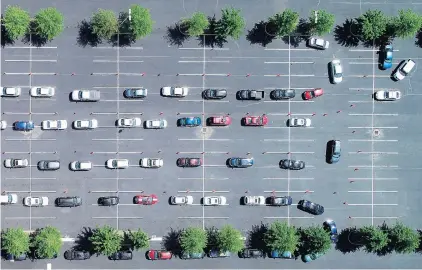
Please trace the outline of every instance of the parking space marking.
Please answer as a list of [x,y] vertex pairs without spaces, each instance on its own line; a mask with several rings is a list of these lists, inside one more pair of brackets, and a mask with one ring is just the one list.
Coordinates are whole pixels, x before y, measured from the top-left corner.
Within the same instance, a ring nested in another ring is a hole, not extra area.
[[398,127],[374,127],[368,126],[370,127],[347,127],[350,129],[398,129]]
[[396,113],[388,114],[367,114],[360,113],[356,114],[348,114],[351,116],[397,116],[400,115]]
[[35,46],[19,46],[7,47],[7,46],[2,49],[34,49],[38,50],[45,49],[57,49],[57,46],[41,46],[43,47]]
[[347,141],[352,142],[398,142],[398,140],[394,140],[394,139],[389,140],[375,139],[376,140],[372,139],[350,139]]
[[269,113],[265,115],[281,116],[290,116],[288,115],[293,116],[312,116],[315,114],[307,113],[309,114],[305,114],[289,113]]
[[213,190],[209,191],[203,190],[194,191],[188,190],[184,190],[186,191],[176,191],[179,193],[228,193],[231,191],[221,191]]
[[[178,178],[178,180],[201,180],[204,178],[200,177],[196,177],[198,178]],[[229,180],[229,178],[205,178],[205,180]]]
[[134,217],[136,216],[128,217],[115,216],[111,216],[109,217],[90,217],[93,219],[143,219],[143,217]]
[[26,217],[3,217],[7,220],[20,220],[31,219],[29,220],[34,219],[56,219],[56,217],[39,217],[30,216]]
[[[28,155],[35,154],[57,154],[56,150],[55,152],[2,152],[2,154],[30,154]],[[31,139],[30,142],[32,141]]]
[[[263,76],[265,77],[315,77],[315,74],[267,74],[265,75]],[[290,68],[290,65],[289,66]]]
[[35,139],[29,138],[18,138],[16,139],[3,139],[6,141],[56,141],[56,139],[45,139],[33,138]]
[[[226,60],[207,60],[204,62],[209,63],[230,63],[230,61]],[[201,64],[205,61],[199,60],[201,61],[178,61],[178,63],[201,63]]]
[[[4,178],[7,180],[26,180],[31,178],[28,177],[12,177],[8,178]],[[37,178],[32,178],[32,180],[55,180],[58,178],[53,177],[55,178],[39,177]]]
[[113,141],[117,140],[124,141],[142,141],[145,139],[122,139],[110,138],[108,139],[92,139],[92,141]]
[[351,204],[349,203],[346,205],[351,206],[373,206],[371,205],[376,206],[398,206],[398,204]]
[[3,60],[6,62],[57,62],[57,60],[46,60],[40,59],[42,60],[28,59],[19,59],[21,60],[15,59],[12,59],[8,60]]
[[210,76],[223,76],[227,77],[228,74],[224,73],[226,74],[205,74],[207,73],[197,74],[194,73],[190,74],[178,73],[177,76],[203,76],[201,77]]
[[[117,61],[115,60],[93,60],[94,63],[117,63]],[[139,60],[121,60],[118,62],[125,63],[142,63],[145,61]]]
[[145,100],[138,99],[140,100],[135,100],[123,99],[117,100],[110,99],[106,100],[100,100],[103,102],[142,102]]
[[313,49],[307,48],[290,48],[290,45],[288,49],[284,48],[266,48],[263,50],[268,51],[314,51]]
[[200,139],[190,138],[184,139],[182,138],[177,140],[182,141],[203,141],[201,140],[210,141],[230,141],[233,139]]
[[290,139],[292,140],[284,139],[265,139],[260,141],[269,142],[290,142],[288,141],[293,142],[313,142],[316,140],[311,139],[307,140],[309,139]]
[[[21,191],[7,190],[8,193],[57,193],[57,191],[35,191],[31,190],[25,191]],[[34,178],[27,178],[31,180]]]
[[268,62],[263,62],[266,64],[314,64],[315,62],[311,61],[305,62],[307,61],[300,62],[302,61],[297,61],[287,62],[289,61],[275,62],[270,61]]
[[350,168],[373,168],[371,167],[376,168],[398,168],[398,166],[396,165],[379,165],[375,166],[374,164],[374,166],[368,165],[353,165],[355,166],[351,165],[353,166],[347,166]]
[[294,180],[314,180],[314,178],[300,178],[290,177],[288,178],[261,178],[264,180],[289,180],[287,179]]
[[143,115],[143,113],[141,112],[135,112],[125,113],[109,112],[91,112],[90,115],[119,115],[117,114],[124,115]]
[[350,219],[398,219],[398,217],[386,216],[372,216],[366,217],[360,216],[362,217],[350,217]]
[[382,180],[380,181],[387,180],[399,180],[399,178],[380,178],[376,177],[372,178],[373,177],[369,178],[370,177],[366,178],[348,178],[348,180],[353,181],[368,180],[373,180],[371,179],[378,180]]
[[[40,113],[34,112],[23,113],[19,112],[3,112],[3,114],[8,115],[58,115],[58,113],[56,112],[49,113],[45,112]],[[32,100],[31,98],[30,101]],[[40,127],[39,125],[38,127]]]
[[[372,65],[377,64],[379,63],[367,62],[349,62],[349,64],[356,65],[365,65],[363,64],[368,65]],[[401,62],[393,62],[393,65],[396,65],[400,63]]]
[[264,152],[261,154],[313,154],[316,152]]
[[92,47],[92,49],[96,50],[107,49],[118,50],[116,51],[125,50],[143,50],[143,47],[139,46],[129,47],[125,47],[117,48],[121,46],[99,46],[97,47]]
[[282,100],[275,101],[277,100],[267,100],[262,102],[267,103],[290,103],[288,102],[295,103],[312,103],[315,101],[309,100],[290,100],[286,101]]
[[396,152],[368,152],[360,151],[357,151],[353,152],[348,152],[348,154],[382,154],[393,155],[397,155],[400,153]]
[[212,100],[214,101],[208,100],[189,100],[184,99],[180,100],[177,101],[181,102],[199,102],[214,103],[228,103],[231,101],[225,100]]
[[280,216],[275,216],[273,217],[264,217],[264,219],[314,219],[314,217],[309,217],[307,216],[303,217],[287,216],[288,217]]
[[[398,191],[385,191],[371,190],[365,191],[355,190],[351,190],[353,191],[348,191],[348,193],[398,193]],[[372,203],[371,205],[373,205]]]
[[270,191],[264,191],[264,193],[314,193],[314,191],[308,190],[298,191],[294,190],[286,191],[277,190],[274,190]]
[[[93,180],[116,180],[116,177],[96,177],[94,178],[90,178]],[[142,180],[145,178],[138,177],[134,178],[136,177],[130,178],[123,178],[119,177],[119,180]]]
[[229,217],[208,217],[205,216],[201,217],[178,217],[178,219],[229,219]]
[[[37,73],[31,72],[27,73],[29,72],[23,73],[13,73],[3,72],[4,75],[31,75],[30,77],[34,76],[35,75],[56,75],[56,73]],[[31,61],[30,63],[32,63]]]
[[392,76],[390,75],[368,75],[363,74],[359,75],[347,75],[344,77],[363,78],[389,78]]
[[227,51],[231,49],[228,48],[217,48],[211,47],[213,48],[207,47],[194,47],[190,48],[186,47],[181,47],[177,49],[182,50],[204,50],[204,51],[208,50],[223,51]]
[[207,152],[176,152],[179,154],[227,154],[227,152],[219,151],[211,151]]
[[140,190],[142,191],[122,191],[118,190],[120,191],[89,191],[89,193],[142,193],[145,191]]

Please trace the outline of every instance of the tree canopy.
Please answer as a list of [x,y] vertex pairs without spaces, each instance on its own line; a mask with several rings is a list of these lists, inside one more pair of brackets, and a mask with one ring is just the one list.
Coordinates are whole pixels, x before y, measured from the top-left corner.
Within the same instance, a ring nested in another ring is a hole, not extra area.
[[25,34],[29,32],[29,28],[31,19],[29,13],[18,6],[7,6],[6,11],[5,9],[4,16],[2,22],[7,32],[8,37],[10,40],[14,40],[24,36]]
[[273,26],[274,26],[276,33],[275,33],[278,37],[282,37],[288,35],[289,35],[295,31],[298,25],[299,21],[299,13],[294,11],[290,9],[285,9],[282,13],[278,13],[273,16],[269,18],[268,22]]
[[297,250],[298,245],[299,241],[299,236],[298,232],[296,228],[287,224],[287,222],[283,222],[275,221],[270,226],[264,236],[264,240],[267,246],[271,250],[275,250],[280,252],[289,251],[293,253]]
[[132,246],[135,250],[139,250],[144,248],[148,248],[149,246],[149,238],[147,234],[141,229],[136,230],[138,231],[130,231],[128,236],[132,244]]
[[33,29],[37,35],[50,41],[56,37],[61,34],[64,28],[64,19],[63,14],[59,12],[56,8],[50,7],[45,9],[41,9],[36,15],[34,19],[34,23],[35,29]]
[[394,226],[389,228],[388,234],[392,245],[397,253],[411,253],[415,251],[419,247],[420,241],[419,234],[411,228],[406,226],[402,222],[397,222]]
[[222,9],[222,15],[221,19],[217,23],[215,30],[217,35],[221,38],[231,37],[236,40],[238,40],[242,34],[246,24],[244,19],[241,14],[241,9],[236,9],[232,7],[229,7]]
[[311,34],[323,35],[327,33],[330,33],[334,26],[335,20],[335,16],[325,10],[312,10],[309,17],[309,30]]
[[240,231],[234,228],[230,225],[225,225],[218,231],[217,236],[216,242],[217,242],[218,249],[223,252],[229,251],[230,252],[236,253],[240,251],[244,248],[244,242],[242,239],[242,235]]
[[391,22],[391,26],[394,35],[400,38],[407,38],[414,37],[419,30],[421,29],[422,25],[422,17],[411,9],[403,10],[403,9],[399,11],[398,16],[392,18]]
[[389,21],[387,16],[385,16],[383,12],[379,10],[368,10],[357,19],[360,26],[361,36],[362,34],[363,39],[368,40],[372,40],[377,39],[381,37],[386,33],[387,27]]
[[130,6],[131,12],[131,16],[130,25],[129,29],[132,31],[133,38],[136,40],[140,39],[148,35],[152,32],[153,28],[154,22],[151,17],[151,15],[149,9],[142,7],[138,5],[135,4]]
[[111,10],[98,9],[93,15],[91,20],[91,24],[93,31],[98,37],[106,39],[109,39],[118,32],[118,21],[117,17],[113,11]]
[[96,228],[93,233],[93,234],[89,239],[93,246],[94,251],[105,256],[109,256],[117,252],[121,249],[121,246],[123,238],[116,229],[112,228],[111,226],[105,225],[106,226]]
[[30,241],[29,234],[24,232],[25,231],[21,228],[9,228],[2,232],[1,239],[1,246],[2,250],[5,250],[6,252],[15,256],[19,256],[20,255],[28,252],[30,247]]
[[205,30],[206,30],[209,25],[209,21],[207,17],[204,13],[200,12],[195,12],[190,18],[186,18],[182,19],[183,27],[186,28],[188,36],[198,36],[203,35]]
[[365,226],[361,228],[360,228],[359,232],[363,238],[364,242],[365,250],[370,253],[374,253],[382,251],[388,244],[389,242],[388,236],[387,232],[386,232],[379,227],[371,226]]
[[306,252],[312,254],[325,254],[331,247],[331,241],[329,233],[321,226],[317,226],[313,225],[313,226],[308,227],[301,230],[301,242]]
[[196,253],[203,252],[203,251],[207,244],[207,235],[206,231],[201,228],[193,227],[189,227],[182,231],[179,239],[181,248],[184,252],[192,253]]
[[53,258],[58,255],[60,251],[63,244],[60,231],[58,229],[51,226],[46,227],[41,229],[37,231],[31,245],[35,250],[35,255],[39,258]]

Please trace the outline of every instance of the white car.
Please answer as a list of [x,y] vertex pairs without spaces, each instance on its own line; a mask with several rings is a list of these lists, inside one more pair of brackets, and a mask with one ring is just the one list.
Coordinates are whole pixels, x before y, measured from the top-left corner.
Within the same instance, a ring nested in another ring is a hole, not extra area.
[[53,97],[55,94],[55,88],[47,86],[43,86],[45,87],[32,87],[30,91],[30,95],[33,97]]
[[7,122],[5,120],[1,120],[0,122],[0,126],[1,130],[3,130],[7,128]]
[[70,169],[73,171],[88,171],[92,169],[92,163],[89,161],[74,161],[70,163]]
[[154,120],[149,120],[145,121],[145,128],[150,129],[162,129],[166,128],[168,124],[166,120],[164,119],[158,119]]
[[98,127],[98,121],[95,119],[91,119],[89,120],[75,120],[73,123],[73,128],[76,129],[83,130],[90,129],[94,129]]
[[162,87],[161,92],[162,96],[171,97],[184,97],[188,95],[188,88],[186,87],[172,87],[166,86],[168,87]]
[[193,204],[193,197],[191,196],[171,196],[170,199],[170,203],[173,205],[189,205]]
[[245,196],[244,195],[243,200],[244,205],[255,206],[262,205],[266,205],[265,201],[266,201],[265,197],[263,196]]
[[0,203],[3,204],[16,204],[18,202],[18,198],[17,194],[14,194],[6,193],[1,195],[0,196]]
[[43,120],[41,124],[41,128],[44,130],[63,130],[67,128],[67,121],[65,120]]
[[5,159],[4,164],[5,167],[8,168],[23,168],[27,167],[29,163],[27,159],[16,159],[8,158],[10,159]]
[[399,100],[401,97],[401,92],[396,90],[380,90],[376,92],[375,95],[376,100],[383,101],[392,101]]
[[341,61],[339,59],[335,59],[330,62],[331,83],[332,82],[333,84],[337,84],[342,82],[343,78]]
[[49,202],[49,201],[48,197],[25,197],[24,200],[24,205],[27,206],[36,207],[43,206],[47,206]]
[[307,118],[291,118],[289,121],[289,126],[292,127],[310,127],[311,125],[311,119]]
[[107,168],[112,169],[124,169],[129,167],[129,163],[128,159],[108,159],[106,163]]
[[140,166],[146,168],[159,168],[163,166],[163,159],[159,158],[142,158],[140,161]]
[[1,96],[6,97],[17,97],[21,95],[21,88],[17,87],[3,87],[2,90]]
[[402,80],[411,73],[414,68],[416,67],[416,63],[411,59],[407,59],[409,60],[402,61],[396,69],[394,73],[393,74],[393,78],[398,81]]
[[227,201],[225,196],[208,196],[207,197],[203,197],[203,205],[208,206],[214,206],[225,205]]
[[134,127],[138,127],[142,126],[142,122],[140,118],[121,118],[116,121],[116,123],[117,127],[128,128]]
[[308,41],[308,46],[311,47],[318,49],[324,50],[329,48],[329,41],[324,40],[324,39],[313,37],[311,37]]
[[100,91],[98,90],[75,90],[71,92],[71,97],[73,101],[91,102],[95,102],[100,100]]

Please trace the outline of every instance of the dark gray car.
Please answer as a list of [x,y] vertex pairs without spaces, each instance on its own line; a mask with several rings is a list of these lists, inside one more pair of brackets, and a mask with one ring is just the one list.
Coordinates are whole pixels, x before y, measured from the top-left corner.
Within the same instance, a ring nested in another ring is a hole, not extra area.
[[56,206],[59,207],[74,207],[81,206],[82,204],[82,199],[78,196],[75,196],[71,197],[58,197],[55,202]]
[[293,160],[285,159],[280,161],[280,167],[284,169],[295,170],[300,170],[305,168],[305,162],[298,160]]
[[290,99],[295,97],[295,90],[293,89],[274,89],[276,90],[272,90],[270,94],[270,98],[274,100]]
[[60,169],[60,161],[56,160],[42,160],[38,162],[38,166],[37,164],[39,170],[56,170]]
[[341,144],[339,140],[332,140],[328,142],[329,159],[329,163],[336,163],[340,160],[341,154]]
[[203,98],[206,99],[222,99],[226,97],[227,95],[227,91],[224,89],[208,89],[203,92]]

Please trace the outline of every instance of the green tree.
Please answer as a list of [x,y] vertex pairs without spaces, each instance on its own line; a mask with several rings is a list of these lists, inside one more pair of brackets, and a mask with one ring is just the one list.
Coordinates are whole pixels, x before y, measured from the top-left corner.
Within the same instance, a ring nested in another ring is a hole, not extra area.
[[222,9],[222,15],[221,19],[217,23],[215,30],[217,35],[221,38],[231,37],[236,40],[238,40],[242,34],[246,24],[244,19],[241,14],[241,9],[236,9],[232,7],[229,7]]
[[201,228],[192,227],[188,227],[183,231],[182,232],[180,236],[180,244],[181,248],[184,252],[193,253],[203,252],[203,251],[207,244],[207,235],[206,231]]
[[30,241],[29,234],[25,233],[22,228],[9,228],[4,231],[2,231],[1,240],[2,240],[1,245],[2,250],[5,250],[6,252],[11,254],[15,256],[19,256],[20,255],[28,252],[30,247]]
[[130,231],[128,237],[132,244],[132,246],[135,250],[139,250],[144,248],[148,248],[149,246],[149,238],[147,234],[141,229],[136,230],[138,231]]
[[152,32],[153,28],[154,22],[151,17],[151,15],[149,9],[144,8],[138,5],[135,4],[130,7],[131,11],[130,29],[133,35],[133,38],[136,40],[140,39],[148,35]]
[[19,38],[25,35],[28,31],[30,24],[31,19],[29,13],[18,6],[8,6],[5,11],[4,16],[2,22],[7,32],[8,37],[11,41]]
[[51,226],[46,227],[41,229],[37,231],[31,245],[35,250],[35,255],[39,258],[45,258],[49,259],[54,257],[58,255],[60,251],[63,244],[60,231],[58,229]]
[[298,245],[299,241],[299,235],[297,229],[293,226],[288,226],[287,222],[283,222],[275,221],[270,226],[264,236],[264,240],[267,247],[271,250],[276,250],[280,252],[289,251],[293,253],[297,250]]
[[330,33],[334,26],[335,20],[335,16],[325,10],[312,10],[309,17],[309,30],[310,34],[325,35],[323,34]]
[[105,256],[109,256],[116,252],[120,251],[123,238],[116,229],[112,228],[111,226],[105,225],[106,226],[96,228],[93,233],[93,234],[89,239],[93,246],[94,251]]
[[41,9],[36,15],[34,21],[34,30],[37,35],[49,41],[58,36],[63,31],[64,27],[64,18],[62,14],[55,8],[50,7],[45,9]]
[[301,243],[306,253],[315,254],[325,254],[331,247],[331,241],[329,233],[321,226],[314,226],[314,225],[301,230]]
[[98,9],[98,11],[94,13],[91,20],[91,24],[93,31],[98,37],[106,39],[109,39],[118,32],[118,21],[116,16],[114,12],[111,10]]
[[393,227],[389,228],[388,235],[392,245],[394,249],[397,253],[411,253],[415,251],[419,247],[420,241],[419,235],[417,232],[401,223],[402,222],[397,222]]
[[276,34],[278,37],[282,37],[288,35],[289,35],[295,31],[298,25],[299,21],[299,13],[296,12],[290,9],[285,9],[282,13],[278,13],[268,19],[269,23],[275,27]]
[[244,248],[244,241],[243,241],[241,232],[230,225],[225,225],[218,231],[216,240],[217,244],[219,250],[225,252],[227,251],[231,252],[236,253],[240,251]]
[[393,31],[394,35],[400,38],[407,38],[414,37],[419,30],[422,26],[422,17],[417,13],[410,9],[404,10],[402,8],[399,12],[398,16],[392,18],[390,27]]
[[182,21],[183,27],[186,29],[189,36],[198,36],[202,35],[209,25],[209,21],[205,14],[201,12],[196,12],[189,18],[183,18]]
[[383,12],[379,10],[368,10],[357,19],[357,21],[359,24],[362,37],[366,40],[372,40],[377,39],[381,37],[386,34],[387,27],[389,20],[387,16]]
[[365,226],[359,229],[359,234],[363,237],[364,241],[365,250],[370,253],[374,253],[382,251],[388,244],[389,242],[388,236],[387,232],[386,232],[379,227],[371,226]]

